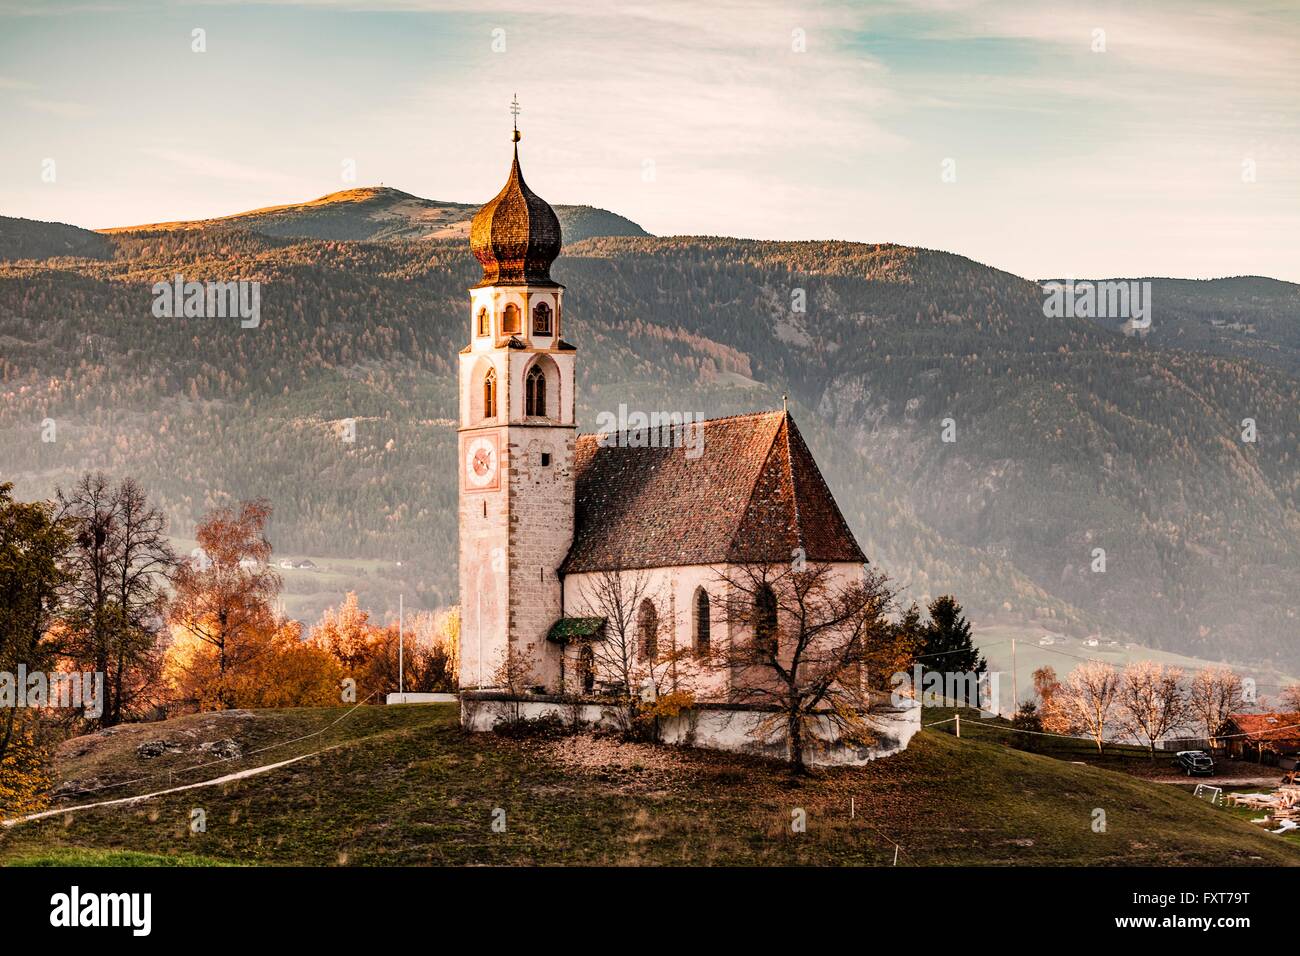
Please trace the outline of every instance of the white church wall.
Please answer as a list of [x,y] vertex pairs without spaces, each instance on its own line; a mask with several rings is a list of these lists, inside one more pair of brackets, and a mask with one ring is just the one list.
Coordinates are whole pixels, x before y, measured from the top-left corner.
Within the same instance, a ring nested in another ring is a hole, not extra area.
[[[467,428],[478,427],[505,421],[499,414],[505,407],[504,402],[509,393],[508,372],[506,363],[499,353],[467,353],[460,356],[462,369],[459,386],[461,391],[461,427]],[[484,410],[483,381],[489,369],[495,369],[497,384],[497,403],[498,417],[485,421]]]
[[[659,638],[663,644],[666,635],[668,647],[693,648],[693,630],[692,600],[697,587],[704,586],[714,599],[712,604],[713,642],[725,640],[727,624],[721,611],[719,566],[682,566],[621,572],[628,588],[634,587],[632,580],[640,578],[643,596],[651,600],[667,633]],[[700,700],[726,700],[728,685],[727,673],[715,667],[693,666],[692,659],[688,656],[678,662],[677,674],[679,689],[688,691]],[[565,615],[571,617],[602,616],[599,598],[602,576],[599,572],[567,575],[564,580]],[[566,673],[576,673],[577,647],[567,648]],[[618,676],[608,671],[602,672],[598,654],[596,681],[617,681]]]
[[[744,642],[752,639],[752,629],[727,620],[725,604],[728,585],[723,576],[728,566],[716,564],[665,567],[621,572],[626,580],[625,587],[632,588],[632,579],[640,578],[644,596],[652,599],[661,620],[670,622],[671,640],[677,648],[695,648],[695,603],[697,590],[703,588],[710,598],[710,645],[716,655],[724,658],[733,641]],[[715,660],[709,665],[692,666],[689,656],[679,664],[680,689],[688,691],[701,701],[726,701],[730,698],[732,682],[737,676]],[[601,616],[599,596],[602,576],[599,572],[568,575],[564,580],[564,614],[570,617]],[[831,566],[830,587],[838,589],[863,578],[862,564],[843,562]],[[578,648],[572,646],[566,650],[565,673],[576,673]],[[599,672],[599,654],[597,681],[617,681],[617,675]]]

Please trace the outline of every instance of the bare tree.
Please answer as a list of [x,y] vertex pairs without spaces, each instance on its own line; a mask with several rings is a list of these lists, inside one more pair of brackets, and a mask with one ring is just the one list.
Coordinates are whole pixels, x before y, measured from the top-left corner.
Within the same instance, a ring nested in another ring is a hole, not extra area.
[[77,665],[107,675],[115,633],[120,629],[121,619],[111,597],[114,574],[112,568],[112,540],[117,533],[117,515],[111,483],[103,473],[86,473],[69,493],[57,492],[60,515],[70,521],[73,528],[73,545],[68,554],[66,564],[70,577],[62,620],[64,627],[60,654]]
[[[615,699],[620,729],[627,736],[634,736],[645,724],[640,720],[643,700],[656,700],[676,685],[680,676],[680,666],[686,663],[686,649],[674,645],[674,617],[657,591],[651,587],[649,575],[642,571],[604,571],[596,574],[582,586],[582,599],[593,616],[604,618],[602,634],[590,640],[591,662],[595,677],[606,684],[606,693]],[[648,730],[653,738],[658,738],[658,719],[652,713]]]
[[103,473],[85,474],[67,495],[59,493],[60,508],[74,528],[74,539],[68,562],[72,575],[66,607],[63,654],[78,667],[89,667],[105,675],[105,698],[100,724],[108,726],[119,723],[151,695],[159,683],[161,660],[160,648],[166,587],[176,567],[176,559],[166,535],[166,520],[134,479],[125,478],[115,487]]
[[148,699],[158,687],[161,668],[160,642],[165,614],[166,588],[175,572],[178,562],[166,534],[166,520],[161,510],[150,504],[144,490],[129,476],[119,484],[117,491],[117,533],[114,541],[115,551],[113,591],[123,624],[123,632],[115,650],[110,681],[106,690],[105,723],[117,723],[143,699]]
[[1291,684],[1282,690],[1280,697],[1280,706],[1289,712],[1300,712],[1300,684]]
[[1125,728],[1137,738],[1146,740],[1153,762],[1156,754],[1156,742],[1168,733],[1184,724],[1188,714],[1186,696],[1182,686],[1183,673],[1181,669],[1162,665],[1152,661],[1135,661],[1125,667],[1119,683],[1118,704]]
[[838,579],[833,565],[801,562],[797,565],[753,564],[733,566],[722,572],[723,607],[734,632],[746,635],[722,652],[718,663],[729,671],[732,700],[773,712],[755,731],[764,738],[779,730],[784,733],[791,772],[796,775],[805,774],[805,748],[817,741],[816,726],[824,723],[838,740],[848,744],[871,745],[878,739],[865,715],[871,708],[870,678],[875,672],[898,667],[895,625],[887,618],[895,598],[886,576],[865,568],[860,579]]
[[1198,727],[1204,730],[1206,739],[1213,739],[1229,715],[1240,710],[1244,702],[1243,684],[1241,678],[1227,666],[1219,665],[1204,668],[1195,674],[1188,685],[1187,702],[1190,719],[1194,719]]
[[493,685],[504,690],[508,698],[507,703],[509,710],[508,723],[517,724],[522,720],[522,700],[528,688],[534,684],[536,679],[531,645],[524,649],[516,648],[512,642],[503,652],[492,676]]
[[1057,695],[1062,711],[1071,722],[1085,730],[1097,745],[1099,754],[1104,752],[1104,744],[1118,696],[1120,680],[1119,673],[1112,665],[1101,662],[1088,661],[1075,668],[1068,676]]

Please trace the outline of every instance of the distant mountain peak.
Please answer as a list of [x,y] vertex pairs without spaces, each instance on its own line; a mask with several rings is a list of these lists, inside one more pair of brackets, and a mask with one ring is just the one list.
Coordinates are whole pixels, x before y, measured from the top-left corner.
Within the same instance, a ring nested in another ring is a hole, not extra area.
[[[211,219],[166,222],[102,229],[102,233],[191,230],[233,225],[276,237],[330,240],[411,240],[467,238],[471,219],[479,204],[424,199],[388,185],[357,187],[330,193],[308,201],[260,208]],[[559,218],[566,243],[607,236],[649,236],[643,228],[624,217],[597,207],[556,205],[554,209]]]

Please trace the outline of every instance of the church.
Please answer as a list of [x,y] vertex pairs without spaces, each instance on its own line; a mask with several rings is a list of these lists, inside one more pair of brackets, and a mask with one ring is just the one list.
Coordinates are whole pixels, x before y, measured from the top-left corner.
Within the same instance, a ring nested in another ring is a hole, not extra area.
[[[862,575],[866,560],[791,416],[784,410],[699,421],[664,430],[679,440],[647,441],[643,435],[578,434],[575,414],[577,349],[565,339],[564,287],[552,279],[549,268],[561,252],[561,226],[553,209],[527,186],[521,170],[516,129],[513,161],[504,188],[473,217],[470,248],[482,268],[482,280],[470,290],[469,344],[459,353],[459,573],[461,620],[460,684],[464,724],[485,730],[501,717],[504,695],[502,667],[509,658],[527,662],[527,694],[510,694],[514,714],[556,713],[557,701],[579,695],[598,701],[601,690],[618,683],[598,642],[609,640],[607,609],[599,597],[613,579],[636,578],[635,654],[642,662],[672,655],[675,662],[754,639],[767,614],[776,634],[775,608],[756,607],[753,628],[723,612],[722,575],[730,566],[803,560],[827,565],[846,580]],[[695,714],[689,743],[744,749],[734,705],[711,733]],[[734,699],[733,675],[724,669],[703,675],[693,697],[723,709]],[[887,738],[904,747],[914,721],[909,713]],[[599,703],[591,704],[591,723],[600,724]],[[690,442],[680,441],[687,428],[697,429]]]

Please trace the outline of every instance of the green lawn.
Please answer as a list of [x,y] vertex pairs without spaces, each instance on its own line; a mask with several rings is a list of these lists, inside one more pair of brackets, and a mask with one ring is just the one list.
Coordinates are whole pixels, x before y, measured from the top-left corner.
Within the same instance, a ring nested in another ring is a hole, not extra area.
[[1133,744],[1106,743],[1101,752],[1092,741],[1081,738],[1031,734],[1013,729],[1010,720],[1003,717],[982,718],[974,708],[926,707],[923,723],[932,725],[931,731],[956,735],[956,724],[950,721],[956,713],[961,712],[961,730],[963,737],[987,743],[995,743],[1069,762],[1084,763],[1089,766],[1145,775],[1171,772],[1171,753],[1157,750],[1154,763],[1149,749]]
[[[134,749],[142,739],[196,740],[233,734],[251,749],[327,727],[344,709],[260,711],[246,717],[199,715],[162,724],[133,726],[105,739],[66,747],[59,775],[105,786],[148,773],[153,779],[77,798],[78,802],[157,790],[170,770],[173,786],[328,748],[325,752],[266,774],[123,806],[103,807],[0,829],[0,861],[18,863],[129,859],[111,854],[136,853],[147,866],[157,856],[182,865],[213,863],[338,865],[489,864],[893,864],[897,842],[899,865],[994,864],[1139,865],[1296,864],[1300,849],[1172,787],[1023,752],[966,736],[958,740],[939,726],[917,736],[906,752],[857,769],[839,769],[791,782],[781,767],[756,758],[681,749],[620,746],[588,737],[547,742],[465,734],[458,728],[454,705],[363,707],[320,734],[235,762],[181,773],[196,762],[193,752],[141,761]],[[206,832],[190,833],[189,820],[194,807],[206,811]],[[800,810],[807,821],[806,833],[791,830]],[[1105,832],[1094,831],[1098,809],[1105,812]]]

